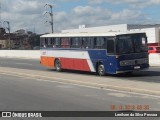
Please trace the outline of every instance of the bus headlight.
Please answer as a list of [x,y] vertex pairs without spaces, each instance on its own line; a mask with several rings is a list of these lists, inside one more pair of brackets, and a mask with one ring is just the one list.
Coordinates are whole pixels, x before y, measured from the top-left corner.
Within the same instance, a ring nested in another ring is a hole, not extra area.
[[120,62],[120,66],[124,66],[133,65],[135,64],[135,61],[133,60],[128,60],[126,61],[122,61]]
[[123,61],[121,61],[120,64],[120,66],[125,66],[125,62]]
[[121,61],[120,64],[120,66],[127,66],[128,65],[128,61]]

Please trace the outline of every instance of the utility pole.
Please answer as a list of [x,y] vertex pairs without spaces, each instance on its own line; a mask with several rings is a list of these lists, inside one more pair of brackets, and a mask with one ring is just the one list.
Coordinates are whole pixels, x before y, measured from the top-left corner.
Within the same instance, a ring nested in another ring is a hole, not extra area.
[[1,1],[0,4],[0,29],[2,26],[1,15]]
[[[53,6],[49,4],[46,4],[44,7],[48,6],[48,8],[49,6],[51,11],[49,12],[45,12],[44,16],[45,14],[49,14],[51,18],[51,22],[50,20],[49,22],[51,25],[52,34],[54,32],[53,25]],[[45,21],[47,22],[49,21]]]
[[11,45],[10,32],[10,22],[8,21],[4,21],[4,24],[7,23],[8,27],[5,28],[9,31],[9,49],[11,49]]

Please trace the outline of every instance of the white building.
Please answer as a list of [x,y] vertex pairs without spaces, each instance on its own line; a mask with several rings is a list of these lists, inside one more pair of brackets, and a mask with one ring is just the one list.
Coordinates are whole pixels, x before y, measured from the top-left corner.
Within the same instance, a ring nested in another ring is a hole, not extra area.
[[72,29],[66,30],[62,30],[62,33],[77,33],[82,32],[80,33],[87,32],[121,32],[130,31],[134,31],[138,32],[138,31],[142,32],[146,32],[146,34],[148,38],[148,43],[151,44],[159,44],[160,46],[160,24],[150,25],[146,25],[130,24],[121,24],[117,25],[112,25],[106,26],[94,27],[90,27],[88,28],[84,26],[86,25],[81,25],[80,24],[79,29]]

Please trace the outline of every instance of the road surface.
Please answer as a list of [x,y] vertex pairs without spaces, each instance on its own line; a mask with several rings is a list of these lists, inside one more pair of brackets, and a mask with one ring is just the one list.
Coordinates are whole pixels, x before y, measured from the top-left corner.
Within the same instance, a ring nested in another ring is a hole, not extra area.
[[[120,92],[115,90],[99,89],[93,87],[81,86],[68,83],[62,83],[45,79],[41,79],[22,76],[17,76],[8,74],[0,73],[0,110],[3,111],[62,111],[108,111],[114,109],[111,107],[115,106],[116,110],[120,110],[121,105],[124,109],[128,105],[134,105],[135,107],[139,105],[143,107],[148,106],[150,110],[158,111],[160,108],[160,97],[156,96],[152,96],[140,94],[134,94],[127,92]],[[38,60],[33,60],[4,58],[0,58],[0,67],[7,67],[21,69],[34,70],[41,71],[56,72],[46,68],[39,65]],[[157,84],[160,82],[159,79],[160,74],[159,73],[160,67],[154,67],[150,69],[150,70],[138,73],[134,73],[134,75],[130,76],[119,76],[126,80],[130,79],[131,80],[143,81],[148,80],[148,82],[156,82]],[[90,73],[65,71],[62,75],[65,74],[73,75],[76,74],[88,77],[96,75],[92,73]],[[91,118],[94,120],[99,120],[103,119],[106,120],[106,118]],[[75,118],[77,120],[90,119],[88,118]],[[111,119],[115,120],[119,120],[119,118],[107,118],[107,120]],[[62,118],[68,120],[76,120],[73,118]],[[118,78],[114,76],[104,76],[107,77]],[[127,118],[120,118],[123,120],[127,120]],[[153,120],[157,120],[160,118],[153,118]],[[53,118],[56,119],[63,119],[61,118]],[[128,119],[132,120],[133,118]],[[138,120],[138,118],[134,119]],[[148,118],[148,120],[152,118]],[[141,109],[144,110],[144,108]],[[145,118],[140,118],[143,119]]]

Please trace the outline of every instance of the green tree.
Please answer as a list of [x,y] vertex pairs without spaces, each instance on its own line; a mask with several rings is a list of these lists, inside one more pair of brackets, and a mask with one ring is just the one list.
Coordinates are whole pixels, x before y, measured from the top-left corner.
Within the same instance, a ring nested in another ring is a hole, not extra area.
[[40,35],[32,34],[29,38],[29,44],[31,45],[32,49],[36,46],[40,46]]

